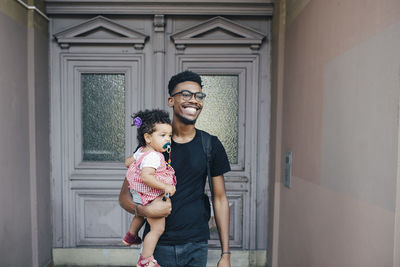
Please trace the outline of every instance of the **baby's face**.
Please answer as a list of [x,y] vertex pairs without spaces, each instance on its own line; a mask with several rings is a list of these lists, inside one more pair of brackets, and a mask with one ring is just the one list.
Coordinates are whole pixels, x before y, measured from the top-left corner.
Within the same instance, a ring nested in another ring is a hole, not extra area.
[[155,125],[155,131],[149,136],[147,145],[151,146],[155,151],[162,152],[166,151],[165,143],[171,143],[172,133],[172,127],[170,124],[164,123],[159,123]]

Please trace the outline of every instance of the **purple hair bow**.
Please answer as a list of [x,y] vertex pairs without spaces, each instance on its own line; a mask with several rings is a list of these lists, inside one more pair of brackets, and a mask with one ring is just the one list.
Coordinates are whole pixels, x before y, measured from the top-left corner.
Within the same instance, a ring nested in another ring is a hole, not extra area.
[[134,125],[136,125],[139,129],[141,127],[142,123],[142,119],[139,117],[135,117],[134,120]]

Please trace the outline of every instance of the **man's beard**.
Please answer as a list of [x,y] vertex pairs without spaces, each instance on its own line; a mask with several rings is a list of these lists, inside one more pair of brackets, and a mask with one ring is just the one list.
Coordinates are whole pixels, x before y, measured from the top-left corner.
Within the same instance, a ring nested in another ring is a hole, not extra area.
[[193,120],[190,120],[178,114],[176,114],[176,115],[183,124],[190,125],[194,125],[197,119]]

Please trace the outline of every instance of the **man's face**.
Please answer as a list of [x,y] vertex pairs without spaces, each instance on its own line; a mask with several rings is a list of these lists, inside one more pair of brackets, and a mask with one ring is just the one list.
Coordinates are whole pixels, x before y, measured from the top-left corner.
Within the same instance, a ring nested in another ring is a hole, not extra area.
[[188,91],[192,93],[203,92],[199,84],[195,82],[190,81],[186,81],[178,84],[172,93],[173,96],[168,98],[168,105],[173,108],[174,115],[179,119],[185,124],[194,124],[196,121],[202,109],[203,105],[203,101],[198,101],[193,94],[189,100],[184,100],[184,98],[180,92],[184,91]]

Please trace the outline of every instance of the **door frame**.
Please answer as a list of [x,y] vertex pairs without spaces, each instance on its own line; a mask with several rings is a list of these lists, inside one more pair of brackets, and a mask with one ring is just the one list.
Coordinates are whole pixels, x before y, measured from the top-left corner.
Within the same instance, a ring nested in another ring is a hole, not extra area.
[[[129,8],[121,6],[117,3],[117,8],[107,14],[120,15],[126,14],[132,9],[139,10],[142,8],[140,12],[136,11],[131,14],[154,14],[155,6],[160,6],[156,14],[161,13],[167,15],[171,14],[218,15],[237,15],[268,16],[272,15],[272,1],[265,0],[261,1],[240,1],[220,1],[218,10],[212,1],[189,1],[194,6],[200,7],[197,9],[190,6],[190,10],[183,5],[177,8],[176,1],[155,1],[156,5],[151,7],[138,1],[133,1],[129,4]],[[57,121],[60,116],[60,112],[54,105],[59,102],[60,94],[55,91],[60,90],[59,78],[60,79],[59,73],[52,73],[51,80],[52,92],[51,96],[52,106],[51,112],[52,122],[51,126],[52,132],[51,140],[52,148],[52,181],[54,213],[53,220],[54,233],[59,233],[60,228],[62,229],[62,224],[54,224],[54,218],[58,216],[62,211],[57,205],[61,203],[54,201],[62,195],[62,191],[56,185],[57,181],[56,177],[58,172],[61,172],[62,166],[54,157],[57,153],[61,153],[61,145],[57,143],[55,135],[60,135],[62,131]],[[56,1],[50,0],[46,2],[49,15],[58,15],[97,14],[104,11],[104,2],[96,2],[86,3],[84,7],[66,0],[64,1]],[[267,217],[267,208],[259,214],[256,214],[256,208],[251,209],[249,217],[257,217],[257,223],[251,224],[252,231],[266,231],[266,225],[262,226],[263,218]],[[270,90],[268,73],[267,77],[261,78],[254,82],[267,84],[268,91],[261,93],[258,97],[263,99],[263,101],[269,101]],[[257,162],[253,162],[257,167],[254,171],[256,176],[267,164],[269,155],[263,155]],[[267,192],[259,188],[263,189],[268,182],[267,176],[259,187],[254,183],[250,184],[255,195],[261,195]],[[257,154],[255,147],[260,140],[268,145],[268,141],[264,140],[257,132],[251,137],[253,144],[252,153]],[[51,65],[53,70],[59,67],[60,59],[51,52]],[[63,246],[63,240],[58,236],[54,236],[54,246]],[[248,248],[255,249],[261,241],[254,238]],[[253,109],[259,112],[265,111],[269,112],[266,107],[262,107],[254,106]],[[264,120],[270,118],[258,118],[251,118],[257,123],[262,122],[265,124]],[[259,64],[269,64],[269,54],[266,60],[260,60]],[[262,127],[269,131],[269,120],[267,125]],[[180,1],[186,4],[188,1]],[[155,56],[159,58],[160,54]],[[269,66],[266,71],[269,72]],[[254,202],[257,198],[254,196]]]

